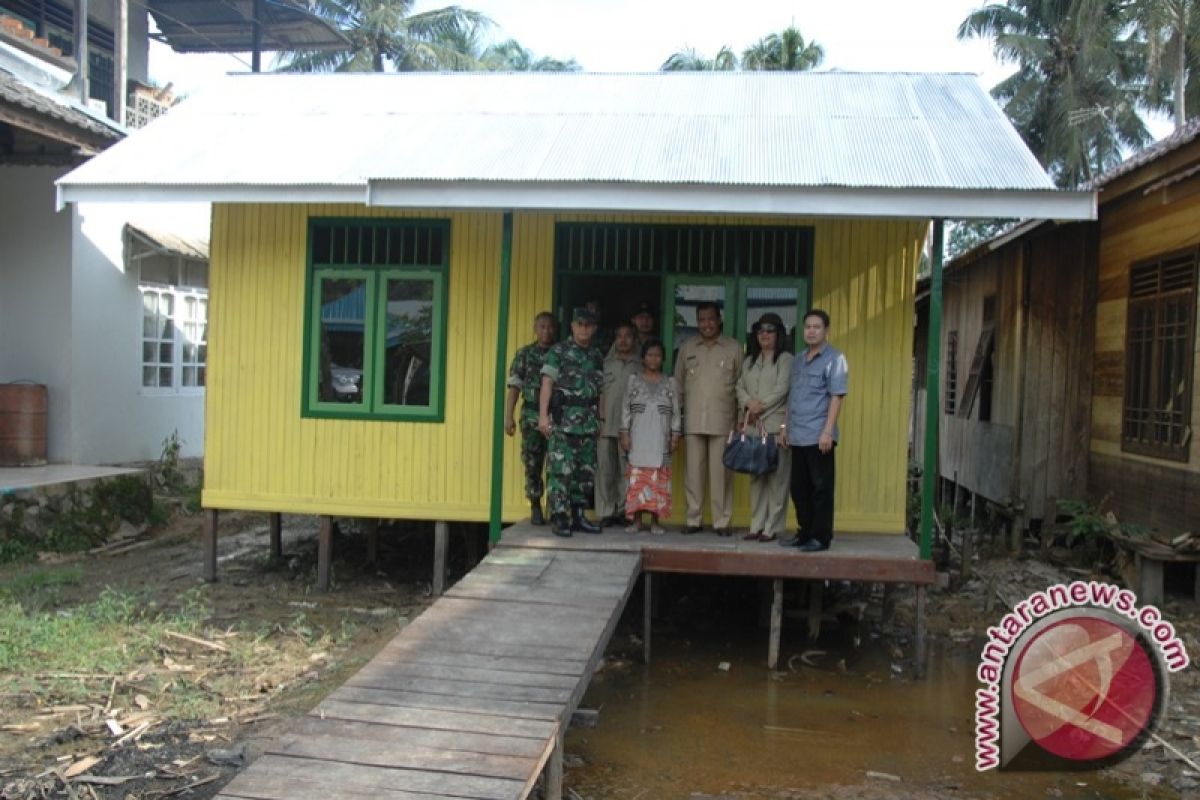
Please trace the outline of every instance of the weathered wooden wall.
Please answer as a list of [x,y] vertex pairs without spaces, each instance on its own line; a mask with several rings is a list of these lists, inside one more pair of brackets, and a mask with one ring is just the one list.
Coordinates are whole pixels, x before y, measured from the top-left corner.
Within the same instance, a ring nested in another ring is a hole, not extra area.
[[[1052,512],[1056,498],[1082,497],[1086,494],[1091,380],[1092,307],[1095,295],[1093,225],[1073,224],[1040,230],[1003,245],[991,253],[952,267],[945,278],[942,357],[943,392],[937,399],[940,411],[940,475],[996,503],[1021,502],[1027,519],[1040,519]],[[958,331],[957,386],[959,406],[966,402],[965,390],[977,344],[982,333],[984,300],[995,296],[994,386],[991,421],[980,421],[978,396],[968,417],[945,414],[945,382],[949,373],[948,334]],[[915,426],[915,434],[924,435],[923,423]]]
[[[400,518],[483,520],[488,514],[501,214],[426,211],[406,212],[349,205],[216,205],[213,225],[205,487],[202,500],[206,507]],[[445,422],[435,423],[301,418],[300,413],[307,219],[311,216],[411,216],[451,219]],[[838,449],[838,528],[899,534],[904,528],[906,442],[914,277],[926,223],[910,221],[789,220],[815,226],[814,302],[832,314],[831,340],[849,355],[852,393],[842,415],[843,440]],[[560,219],[581,219],[547,213],[515,214],[508,356],[529,340],[532,316],[552,301],[554,223]],[[525,517],[518,439],[505,440],[504,519]],[[707,217],[637,217],[639,221],[702,224],[753,224],[762,219]],[[739,486],[737,523],[747,523],[746,487]]]
[[[1200,178],[1193,176],[1148,191],[1144,188],[1161,178],[1200,162],[1200,151],[1193,143],[1106,187],[1100,211],[1099,280],[1095,320],[1094,393],[1091,411],[1090,466],[1091,471],[1090,492],[1094,501],[1103,502],[1123,521],[1166,530],[1195,530],[1200,521],[1200,467],[1195,434],[1191,438],[1186,463],[1123,452],[1121,444],[1121,421],[1125,384],[1126,326],[1130,268],[1134,263],[1153,256],[1200,245]],[[1200,394],[1192,387],[1192,430],[1200,418]],[[1193,351],[1193,375],[1200,375],[1200,346]]]

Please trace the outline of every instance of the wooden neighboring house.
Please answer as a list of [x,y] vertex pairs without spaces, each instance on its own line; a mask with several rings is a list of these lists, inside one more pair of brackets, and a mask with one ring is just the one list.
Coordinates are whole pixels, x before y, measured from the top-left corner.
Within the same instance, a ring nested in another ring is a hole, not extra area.
[[[838,528],[900,536],[905,531],[905,470],[915,272],[932,217],[1009,213],[1087,219],[1094,211],[1092,194],[1057,191],[973,76],[890,74],[540,74],[239,75],[187,101],[169,117],[59,181],[65,202],[113,201],[127,198],[213,201],[212,300],[204,503],[207,508],[493,523],[525,517],[518,441],[500,435],[504,370],[538,311],[551,307],[561,319],[585,299],[601,299],[610,324],[646,300],[659,309],[669,353],[691,330],[690,310],[701,295],[723,304],[727,332],[740,338],[768,305],[794,327],[807,304],[829,309],[833,340],[850,358],[853,380],[839,447]],[[739,481],[737,522],[747,522],[746,487]]]
[[[1121,521],[1155,529],[1168,536],[1200,527],[1200,458],[1191,429],[1198,412],[1194,381],[1199,350],[1196,328],[1198,255],[1200,244],[1200,122],[1194,122],[1095,180],[1100,214],[1097,222],[1026,222],[947,264],[942,352],[945,367],[942,397],[937,398],[945,422],[938,471],[943,480],[1008,510],[1017,534],[1054,516],[1056,499],[1090,499],[1113,511]],[[926,352],[918,346],[916,359],[919,372]]]

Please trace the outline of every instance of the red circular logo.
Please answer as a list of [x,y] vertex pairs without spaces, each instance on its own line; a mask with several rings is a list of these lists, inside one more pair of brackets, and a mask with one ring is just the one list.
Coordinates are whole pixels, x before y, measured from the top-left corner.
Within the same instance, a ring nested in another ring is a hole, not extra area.
[[1126,748],[1152,724],[1159,693],[1154,665],[1143,644],[1122,626],[1095,617],[1074,615],[1050,625],[1033,636],[1021,652],[1012,674],[1012,700],[1018,719],[1032,740],[1045,750],[1063,758],[1082,761],[1103,759]]

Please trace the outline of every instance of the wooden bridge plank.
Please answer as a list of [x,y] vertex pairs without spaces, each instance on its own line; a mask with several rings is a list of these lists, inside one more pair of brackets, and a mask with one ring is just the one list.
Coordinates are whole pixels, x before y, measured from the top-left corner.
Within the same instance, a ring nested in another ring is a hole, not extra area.
[[327,698],[309,714],[319,718],[366,722],[378,724],[466,733],[488,734],[541,740],[553,734],[558,726],[548,707],[543,716],[536,718],[457,709],[453,710],[389,703],[382,700],[408,700],[404,693],[392,693],[376,703]]
[[532,673],[521,671],[507,671],[441,664],[427,664],[411,661],[403,656],[379,655],[357,673],[356,678],[420,677],[476,683],[535,688],[573,689],[579,680],[577,676]]
[[284,734],[268,744],[265,752],[277,755],[389,768],[440,772],[524,781],[530,772],[537,767],[536,757],[487,754],[461,750],[451,750],[403,741],[364,739],[349,739],[331,733],[302,735],[294,732]]
[[288,729],[289,735],[304,736],[335,736],[350,741],[374,741],[414,747],[426,747],[449,751],[459,751],[487,755],[513,756],[524,758],[539,758],[545,750],[545,742],[541,738],[517,736],[509,734],[488,734],[391,724],[373,719],[369,721],[344,720],[331,717],[308,716],[300,719]]
[[230,782],[222,794],[234,797],[260,797],[244,788],[263,778],[274,779],[286,792],[286,800],[325,800],[344,796],[344,792],[381,792],[390,800],[424,794],[444,798],[471,798],[475,800],[520,800],[525,783],[508,779],[458,775],[426,770],[393,769],[321,760],[314,760],[267,754],[259,759],[247,770]]
[[525,658],[443,649],[434,644],[425,645],[406,641],[398,637],[383,648],[379,654],[399,659],[403,658],[409,663],[453,665],[485,669],[508,670],[537,674],[577,676],[582,675],[586,667],[586,659],[559,659]]
[[461,697],[507,700],[530,701],[545,703],[566,703],[571,694],[571,689],[520,686],[492,683],[487,684],[445,679],[419,677],[401,674],[389,677],[375,672],[364,674],[360,672],[349,679],[346,685],[355,687],[396,690],[432,694],[443,694]]
[[464,712],[504,718],[557,721],[561,712],[561,703],[551,703],[483,698],[441,693],[427,693],[396,688],[386,689],[345,685],[330,695],[330,699],[351,703],[361,703]]

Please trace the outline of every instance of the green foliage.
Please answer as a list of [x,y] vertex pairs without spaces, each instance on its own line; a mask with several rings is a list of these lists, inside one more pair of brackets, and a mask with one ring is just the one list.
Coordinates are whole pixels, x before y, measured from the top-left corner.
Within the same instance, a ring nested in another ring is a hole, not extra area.
[[144,662],[157,660],[157,642],[165,631],[190,632],[196,629],[207,613],[199,592],[190,592],[183,597],[181,607],[168,613],[155,608],[139,595],[108,588],[95,601],[77,606],[69,611],[27,611],[23,603],[11,598],[0,599],[0,629],[6,633],[0,640],[0,673],[11,673],[15,676],[49,672],[124,673]]
[[959,26],[958,39],[983,38],[992,40],[994,53],[1000,61],[1017,65],[1017,71],[991,89],[1024,140],[1061,187],[1078,187],[1119,163],[1127,150],[1140,150],[1152,139],[1137,109],[1145,77],[1145,51],[1132,34],[1130,4],[1104,0],[1007,0],[1005,4],[995,3],[972,12]]
[[991,239],[1009,228],[1017,220],[1007,219],[989,219],[985,220],[961,220],[953,222],[949,227],[949,235],[946,242],[945,251],[945,256],[947,260],[953,259],[971,250],[975,247]]
[[660,71],[731,71],[741,69],[749,71],[802,71],[814,69],[822,63],[825,54],[822,46],[814,41],[807,41],[798,29],[793,25],[778,32],[770,33],[748,47],[743,52],[740,60],[729,46],[722,47],[712,59],[689,47],[672,54],[660,67]]
[[1113,531],[1125,538],[1144,538],[1148,532],[1141,526],[1112,521],[1095,506],[1086,500],[1070,499],[1062,499],[1057,502],[1058,515],[1068,517],[1066,524],[1066,547],[1072,547],[1094,543],[1108,538],[1108,534]]

